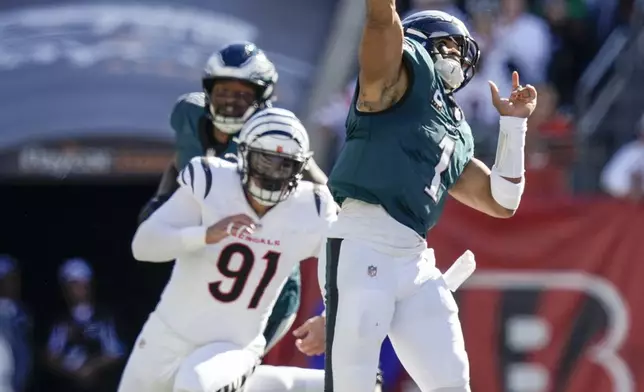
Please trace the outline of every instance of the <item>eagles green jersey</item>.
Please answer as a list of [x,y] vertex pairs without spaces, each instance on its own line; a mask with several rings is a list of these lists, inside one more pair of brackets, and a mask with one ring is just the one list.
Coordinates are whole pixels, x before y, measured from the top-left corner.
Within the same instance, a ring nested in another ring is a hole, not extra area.
[[454,185],[473,155],[473,139],[470,128],[464,120],[460,109],[446,93],[441,79],[435,70],[433,62],[424,46],[405,37],[403,60],[408,71],[410,84],[404,96],[392,107],[385,111],[376,113],[361,113],[356,108],[359,85],[356,90],[346,124],[347,130],[346,143],[330,175],[329,184],[336,201],[341,204],[348,197],[369,203],[381,205],[395,219],[424,237],[437,222],[442,212],[448,189]]
[[[205,93],[195,93],[184,94],[179,98],[172,111],[170,118],[170,122],[172,127],[175,132],[177,157],[179,169],[185,167],[193,157],[205,155],[208,149],[205,145],[213,145],[212,136],[207,133],[212,129],[208,124],[205,115]],[[216,152],[216,156],[226,159],[230,156],[236,156],[237,150],[237,144],[231,139],[221,150]]]

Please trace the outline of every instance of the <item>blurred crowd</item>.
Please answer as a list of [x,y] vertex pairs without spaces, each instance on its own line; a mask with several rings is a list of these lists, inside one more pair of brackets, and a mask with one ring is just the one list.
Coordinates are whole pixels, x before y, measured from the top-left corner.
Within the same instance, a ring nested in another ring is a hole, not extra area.
[[[632,0],[412,0],[398,4],[402,15],[426,9],[439,9],[456,16],[463,20],[478,43],[482,53],[477,75],[467,87],[455,94],[473,130],[477,145],[476,156],[490,165],[495,153],[498,129],[498,114],[491,103],[488,80],[493,80],[506,95],[511,89],[511,70],[518,70],[521,76],[521,84],[533,84],[539,92],[539,102],[536,111],[529,120],[529,130],[526,148],[528,179],[531,185],[526,188],[526,193],[548,196],[569,194],[571,186],[570,172],[575,156],[574,140],[576,87],[580,78],[610,33],[616,28],[629,23]],[[623,163],[609,163],[602,177],[602,184],[606,192],[615,196],[641,199],[644,158],[641,142],[634,142],[625,153],[617,153],[614,159]],[[326,169],[330,169],[344,140],[344,123],[355,85],[352,79],[345,90],[333,97],[329,104],[319,109],[315,116],[316,126],[332,143]],[[625,174],[624,165],[629,167],[629,174]]]
[[79,258],[68,259],[60,265],[57,279],[64,305],[53,320],[35,320],[47,324],[39,326],[45,334],[42,345],[34,336],[33,320],[21,297],[21,272],[19,262],[9,255],[0,255],[0,392],[23,392],[29,390],[42,390],[43,386],[52,391],[81,392],[85,391],[114,392],[125,356],[123,341],[119,337],[111,311],[95,301],[93,282],[93,270],[88,262]]

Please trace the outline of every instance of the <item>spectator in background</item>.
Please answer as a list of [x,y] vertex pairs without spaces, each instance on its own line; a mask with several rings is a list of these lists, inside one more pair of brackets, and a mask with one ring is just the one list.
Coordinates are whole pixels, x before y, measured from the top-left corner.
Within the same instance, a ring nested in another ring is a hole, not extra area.
[[644,200],[644,114],[637,126],[638,139],[621,147],[610,160],[602,172],[600,180],[603,190],[612,196],[618,198],[640,201]]
[[457,101],[467,116],[468,122],[472,128],[476,145],[477,157],[490,165],[494,157],[498,136],[498,126],[499,116],[490,99],[489,80],[498,81],[497,84],[501,90],[510,90],[510,86],[505,65],[498,59],[490,56],[489,53],[493,53],[496,41],[494,35],[499,9],[498,0],[467,0],[466,5],[466,10],[470,16],[470,28],[473,36],[478,44],[481,51],[481,55],[476,74],[466,89],[459,90],[455,95]]
[[0,392],[15,392],[17,391],[13,388],[12,381],[14,373],[14,364],[12,352],[11,347],[4,337],[0,337]]
[[543,12],[549,24],[553,50],[552,58],[548,71],[548,77],[551,83],[556,87],[559,97],[559,103],[566,108],[573,105],[576,85],[580,77],[593,58],[598,49],[599,45],[589,20],[585,4],[579,1],[561,0],[542,0]]
[[509,94],[511,89],[511,81],[508,77],[514,69],[521,73],[522,83],[535,85],[544,81],[550,57],[550,37],[548,27],[544,20],[528,12],[526,0],[466,0],[465,7],[470,16],[470,28],[474,37],[479,44],[482,53],[477,73],[466,89],[461,90],[454,96],[468,116],[468,122],[473,127],[478,158],[491,165],[498,137],[498,113],[490,102],[488,80],[494,80],[502,93]]
[[97,309],[92,292],[92,270],[84,260],[76,258],[67,261],[59,268],[59,277],[63,293],[68,309],[51,328],[46,353],[46,363],[50,371],[57,376],[57,380],[66,392],[79,391],[113,392],[116,388],[119,366],[124,355],[123,346],[117,335],[113,318],[105,309]]
[[526,194],[552,197],[570,193],[568,172],[573,160],[573,128],[571,116],[559,110],[559,97],[556,89],[550,83],[536,86],[539,93],[539,103],[533,114],[528,120],[528,128],[530,132],[526,136],[526,164],[527,178],[532,186],[526,188]]
[[2,358],[3,367],[2,372],[7,372],[5,361],[11,362],[10,384],[14,392],[21,392],[26,391],[31,374],[33,361],[32,340],[32,321],[21,300],[21,274],[17,260],[8,255],[0,255],[0,333],[3,343],[7,345],[9,358]]
[[322,169],[328,173],[331,169],[345,141],[346,133],[345,123],[350,105],[355,89],[356,83],[356,79],[352,79],[348,84],[343,91],[332,95],[328,103],[320,108],[314,113],[313,120],[317,128],[317,132],[321,132],[329,142],[328,155],[327,159],[322,161],[327,163]]
[[[548,26],[544,20],[539,17],[528,12],[526,0],[500,0],[500,10],[499,17],[495,25],[494,40],[496,41],[494,47],[488,54],[488,62],[496,61],[505,66],[502,70],[503,75],[509,75],[511,70],[519,70],[522,83],[535,85],[542,83],[546,80],[547,67],[551,57],[551,44]],[[501,93],[509,93],[508,89]]]
[[597,37],[600,41],[604,41],[608,36],[616,27],[625,25],[629,23],[632,10],[635,2],[632,0],[585,0],[585,5],[593,17],[593,24],[595,31],[593,34],[593,38]]
[[539,108],[534,111],[532,116],[528,119],[528,127],[531,131],[529,136],[526,134],[526,169],[540,169],[549,161],[548,157],[541,158],[536,155],[547,154],[549,150],[549,140],[568,138],[571,134],[572,128],[571,119],[558,111],[558,107],[559,97],[555,87],[549,84],[537,85],[539,96]]
[[445,12],[451,15],[456,17],[462,21],[467,25],[468,21],[466,16],[458,6],[456,5],[454,0],[410,0],[410,9],[401,16],[403,19],[407,16],[412,14],[416,12],[428,10],[436,10]]

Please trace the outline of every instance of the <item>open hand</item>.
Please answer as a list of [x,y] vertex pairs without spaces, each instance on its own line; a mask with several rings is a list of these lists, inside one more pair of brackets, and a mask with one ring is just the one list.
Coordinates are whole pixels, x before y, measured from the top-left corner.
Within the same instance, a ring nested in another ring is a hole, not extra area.
[[536,107],[537,103],[537,91],[532,85],[520,86],[518,71],[513,71],[512,78],[513,89],[510,98],[501,98],[498,88],[494,82],[489,81],[493,104],[501,116],[528,118],[532,114]]
[[324,316],[316,316],[306,321],[303,325],[296,329],[293,333],[297,339],[295,343],[299,351],[308,356],[319,355],[325,352],[326,338],[325,324],[326,320]]

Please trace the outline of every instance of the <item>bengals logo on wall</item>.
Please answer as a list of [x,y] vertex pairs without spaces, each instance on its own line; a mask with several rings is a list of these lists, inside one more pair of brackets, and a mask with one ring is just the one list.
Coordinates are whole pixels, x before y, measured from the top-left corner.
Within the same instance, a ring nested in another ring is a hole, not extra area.
[[626,302],[612,283],[602,278],[582,272],[551,272],[537,271],[509,272],[497,270],[483,270],[476,273],[457,294],[462,322],[471,365],[472,390],[490,392],[635,392],[634,378],[626,361],[620,357],[620,349],[626,340],[630,323],[629,311]]

